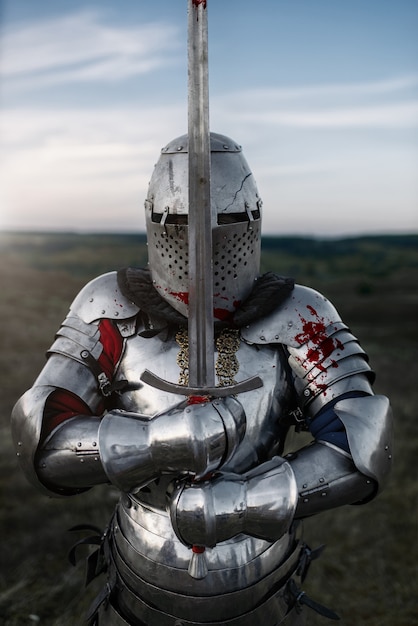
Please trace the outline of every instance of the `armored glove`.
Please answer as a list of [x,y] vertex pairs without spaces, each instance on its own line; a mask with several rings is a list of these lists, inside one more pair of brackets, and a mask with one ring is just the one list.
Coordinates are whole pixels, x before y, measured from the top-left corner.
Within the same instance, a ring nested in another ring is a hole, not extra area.
[[297,505],[298,492],[293,472],[290,465],[282,457],[276,457],[244,475],[230,474],[219,474],[211,480],[203,481],[199,483],[194,482],[178,481],[173,487],[169,500],[169,508],[173,527],[179,539],[186,545],[196,545],[212,547],[218,543],[242,533],[270,541],[278,540],[289,528]]
[[175,474],[184,473],[200,478],[222,466],[232,455],[243,438],[245,431],[245,413],[240,403],[233,397],[197,404],[189,404],[185,401],[166,412],[151,418],[127,412],[116,410],[107,413],[101,422],[99,430],[99,440],[100,456],[104,470],[110,481],[124,491],[130,491],[140,488],[163,473]]

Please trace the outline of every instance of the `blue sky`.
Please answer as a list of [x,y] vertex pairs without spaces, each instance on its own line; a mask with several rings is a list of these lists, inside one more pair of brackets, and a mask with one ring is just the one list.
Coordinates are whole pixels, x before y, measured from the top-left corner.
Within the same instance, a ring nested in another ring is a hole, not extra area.
[[[418,231],[418,2],[412,0],[271,0],[208,0],[210,73],[210,129],[230,136],[242,145],[264,202],[264,234],[334,235]],[[95,2],[74,0],[3,0],[1,19],[1,107],[2,179],[0,228],[93,231],[143,231],[143,204],[149,179],[162,146],[187,130],[187,0],[103,0]]]

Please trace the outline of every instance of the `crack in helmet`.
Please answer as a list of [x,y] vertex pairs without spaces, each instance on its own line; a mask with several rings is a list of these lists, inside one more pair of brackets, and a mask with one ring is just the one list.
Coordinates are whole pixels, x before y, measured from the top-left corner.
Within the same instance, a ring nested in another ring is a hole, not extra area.
[[[216,214],[217,218],[212,230],[212,248],[214,318],[223,321],[247,298],[259,273],[261,238],[261,202],[253,175],[242,153],[241,146],[224,135],[210,133],[211,155],[211,194],[212,214]],[[163,298],[182,314],[188,315],[188,136],[184,135],[173,140],[162,150],[151,179],[145,204],[149,265],[154,286]]]

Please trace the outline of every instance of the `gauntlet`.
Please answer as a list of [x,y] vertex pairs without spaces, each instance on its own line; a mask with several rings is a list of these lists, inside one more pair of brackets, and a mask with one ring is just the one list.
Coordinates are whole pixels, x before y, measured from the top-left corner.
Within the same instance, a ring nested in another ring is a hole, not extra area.
[[298,496],[296,482],[290,464],[280,457],[276,457],[244,475],[230,474],[220,474],[213,479],[197,483],[177,482],[173,487],[172,492],[169,496],[169,508],[172,524],[178,538],[186,545],[195,545],[213,547],[218,543],[242,533],[269,541],[274,541],[280,538],[290,527],[296,507]]

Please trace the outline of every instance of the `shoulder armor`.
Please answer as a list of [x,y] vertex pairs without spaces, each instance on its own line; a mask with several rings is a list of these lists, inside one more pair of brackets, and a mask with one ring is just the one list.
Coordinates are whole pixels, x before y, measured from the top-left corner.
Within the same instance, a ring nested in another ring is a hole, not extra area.
[[241,335],[248,343],[261,344],[270,344],[279,343],[296,348],[305,343],[309,338],[310,333],[320,328],[327,328],[330,324],[342,321],[334,306],[320,293],[310,288],[296,284],[291,296],[278,308],[274,312],[242,329]]
[[351,454],[357,469],[365,475],[374,479],[377,483],[379,488],[383,487],[391,470],[392,460],[393,430],[392,413],[388,398],[382,395],[344,399],[336,403],[334,407],[335,412],[343,423],[346,430]]
[[83,288],[76,297],[70,308],[70,312],[78,316],[87,324],[103,318],[116,320],[116,321],[130,318],[138,314],[139,308],[125,297],[121,292],[117,283],[117,272],[113,271],[102,275],[94,279]]
[[367,394],[372,393],[370,384],[373,380],[373,374],[368,363],[368,357],[348,328],[342,321],[334,306],[323,296],[315,290],[303,286],[297,285],[289,298],[270,315],[242,330],[242,337],[250,343],[261,344],[282,344],[287,348],[289,364],[294,375],[294,384],[300,406],[312,417],[325,405],[340,395],[353,391],[359,391]]

